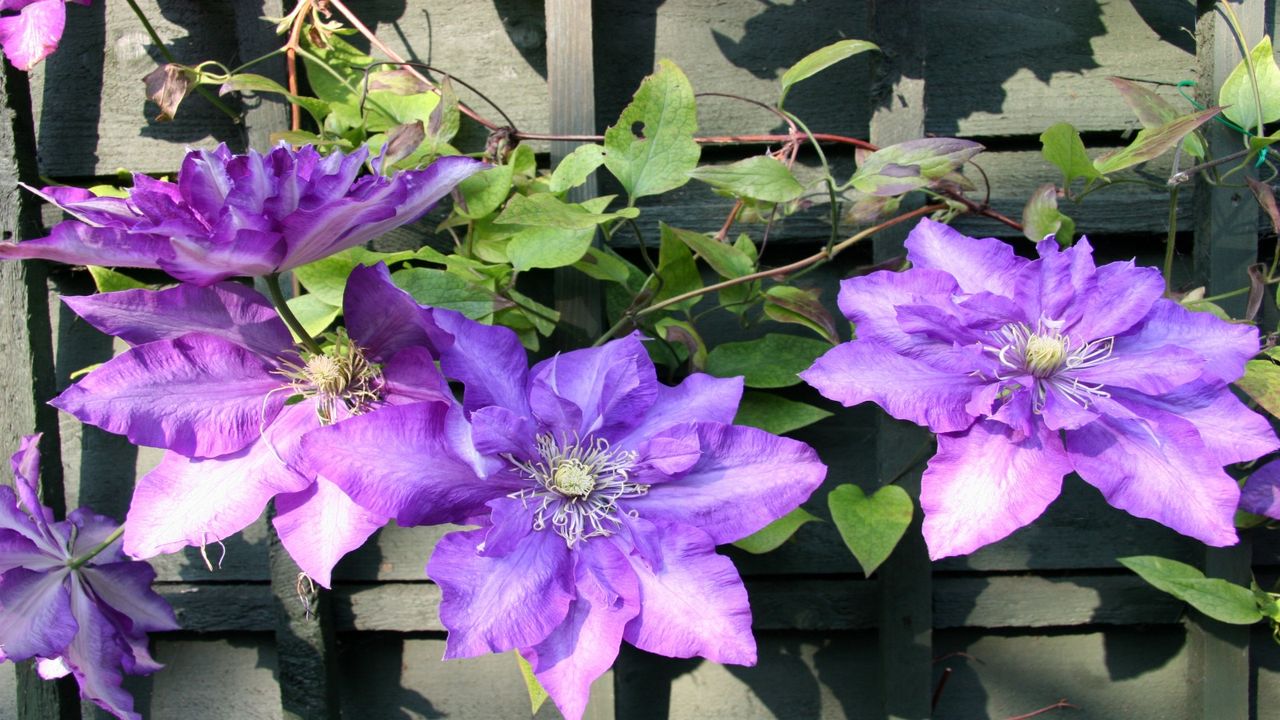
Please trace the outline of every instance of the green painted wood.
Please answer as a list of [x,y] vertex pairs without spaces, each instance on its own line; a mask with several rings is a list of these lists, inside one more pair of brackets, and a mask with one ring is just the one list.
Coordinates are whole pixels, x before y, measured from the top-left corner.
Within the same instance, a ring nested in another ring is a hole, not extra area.
[[[0,353],[5,362],[0,363],[0,452],[6,457],[17,449],[21,437],[38,431],[44,433],[40,446],[42,454],[39,497],[61,519],[67,512],[62,480],[57,419],[45,401],[53,395],[53,363],[49,327],[45,270],[42,263],[5,263],[0,266]],[[28,78],[3,61],[3,87],[0,91],[0,234],[10,242],[39,235],[39,212],[30,195],[19,189],[16,183],[35,181],[35,147]],[[31,662],[16,664],[19,719],[74,718],[80,713],[75,684],[71,677],[51,683],[39,679]],[[6,471],[3,483],[12,483]]]

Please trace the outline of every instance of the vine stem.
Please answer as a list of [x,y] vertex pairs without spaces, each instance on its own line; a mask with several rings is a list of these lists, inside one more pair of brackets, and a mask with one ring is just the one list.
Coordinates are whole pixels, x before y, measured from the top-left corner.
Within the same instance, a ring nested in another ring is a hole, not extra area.
[[[176,60],[163,41],[141,8],[137,5],[136,0],[126,0],[132,11],[139,21],[155,46],[168,63],[177,64]],[[225,114],[236,124],[240,124],[242,120],[239,113],[224,103],[213,93],[207,88],[201,85],[196,85],[195,90],[216,108]]]
[[83,555],[72,559],[67,562],[68,567],[72,570],[77,570],[90,560],[98,555],[122,536],[125,530],[125,526],[121,525],[114,530],[103,542],[91,549]]
[[[298,80],[297,59],[297,54],[300,47],[300,35],[312,0],[300,0],[287,42],[285,46],[288,90],[296,98],[300,93]],[[296,131],[301,130],[301,107],[296,103],[291,102],[291,130]]]
[[786,265],[730,279],[672,297],[624,316],[593,343],[593,347],[601,345],[620,332],[637,318],[645,316],[687,300],[730,287],[766,278],[781,276],[830,260],[844,250],[878,232],[911,219],[947,208],[945,204],[937,203],[921,207],[859,232],[829,248],[824,248],[815,254]]
[[323,350],[313,337],[307,332],[289,308],[280,287],[278,272],[264,276],[270,297],[278,313],[286,324],[301,341],[307,349],[316,354],[322,354]]
[[1173,185],[1170,192],[1168,224],[1168,229],[1165,246],[1163,269],[1165,284],[1165,296],[1172,296],[1172,276],[1177,224],[1177,205],[1180,186]]

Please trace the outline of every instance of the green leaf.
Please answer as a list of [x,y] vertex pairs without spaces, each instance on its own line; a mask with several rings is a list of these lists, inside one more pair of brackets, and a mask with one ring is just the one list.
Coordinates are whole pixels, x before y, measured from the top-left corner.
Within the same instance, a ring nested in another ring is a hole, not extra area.
[[779,102],[779,107],[792,86],[849,57],[871,50],[879,50],[878,46],[870,42],[859,40],[848,39],[835,42],[807,55],[784,72],[780,80],[782,88],[782,98]]
[[1246,363],[1245,374],[1234,383],[1265,410],[1273,416],[1280,417],[1280,366],[1270,359],[1256,359]]
[[788,202],[802,196],[804,189],[784,163],[768,155],[748,158],[725,166],[703,166],[692,171],[691,176],[714,187],[728,191],[738,196],[769,202]]
[[624,187],[632,200],[673,190],[688,182],[690,173],[697,165],[700,149],[693,136],[697,128],[696,105],[692,88],[682,71],[668,60],[660,60],[657,71],[645,79],[617,123],[606,130],[604,135],[605,165]]
[[865,156],[850,181],[855,190],[877,196],[894,196],[932,185],[957,170],[966,162],[984,149],[982,145],[971,141],[949,138],[922,138],[885,147]]
[[604,163],[604,150],[602,146],[593,144],[585,144],[579,146],[561,160],[553,172],[550,179],[550,193],[560,193],[584,183],[593,171]]
[[896,485],[884,485],[868,498],[860,487],[850,484],[841,484],[828,494],[828,502],[833,521],[842,538],[868,577],[887,559],[910,525],[914,509],[913,501],[904,489]]
[[774,434],[782,435],[807,426],[831,416],[831,412],[806,403],[790,400],[771,393],[748,391],[743,394],[734,423],[758,428]]
[[529,662],[517,650],[514,651],[521,673],[526,685],[531,704],[531,714],[536,715],[549,696],[536,677]]
[[466,218],[474,219],[486,216],[495,211],[509,195],[512,187],[513,167],[509,165],[499,165],[477,173],[463,180],[458,186],[464,202],[454,204],[456,212]]
[[[753,281],[727,287],[719,291],[718,295],[721,307],[736,315],[743,315],[750,307],[759,290],[761,284],[759,280]],[[758,252],[752,240],[746,233],[741,233],[735,242],[733,247],[748,258],[754,272],[758,258]]]
[[594,279],[621,283],[626,283],[630,275],[630,271],[626,264],[611,251],[593,247],[589,247],[586,254],[572,266]]
[[348,276],[357,265],[373,265],[381,261],[388,265],[415,257],[415,252],[405,251],[394,253],[377,253],[361,247],[354,247],[297,268],[293,271],[300,284],[307,289],[309,294],[315,295],[330,305],[341,307],[343,303],[343,296]]
[[459,101],[447,74],[440,84],[440,94],[434,108],[430,112],[426,126],[426,132],[433,153],[438,153],[440,148],[444,146],[456,136],[460,126],[460,118]]
[[91,265],[87,267],[93,279],[98,292],[103,293],[132,289],[149,288],[153,286],[135,279],[127,275],[105,267]]
[[1088,156],[1078,131],[1068,123],[1063,122],[1054,125],[1044,131],[1040,136],[1043,157],[1062,171],[1064,179],[1063,185],[1068,188],[1077,177],[1092,180],[1102,178],[1102,174],[1096,169]]
[[718,241],[714,238],[704,234],[672,227],[664,223],[660,223],[660,230],[664,238],[669,234],[677,238],[708,263],[714,271],[722,277],[732,279],[751,273],[754,269],[754,262],[740,250],[731,245]]
[[670,343],[677,343],[685,348],[692,367],[694,371],[700,371],[705,367],[708,353],[705,342],[694,326],[689,322],[667,317],[658,321],[655,325],[655,330],[660,338]]
[[553,332],[560,319],[560,313],[552,308],[538,302],[511,288],[506,291],[511,300],[515,302],[519,310],[528,320],[538,332],[548,336]]
[[707,372],[712,375],[722,377],[744,376],[746,386],[756,388],[779,388],[797,384],[801,381],[797,374],[811,366],[816,358],[831,348],[829,344],[819,340],[791,335],[769,334],[755,340],[720,344],[711,350],[708,356]]
[[[1179,114],[1178,110],[1161,96],[1146,87],[1119,77],[1111,77],[1111,81],[1138,118],[1144,128],[1154,128],[1176,119]],[[1194,132],[1186,136],[1183,141],[1183,151],[1196,158],[1203,158],[1205,153],[1204,145]]]
[[511,197],[503,211],[495,220],[495,224],[517,224],[529,226],[575,230],[592,229],[601,223],[620,218],[636,218],[640,212],[635,208],[624,208],[615,213],[594,212],[584,204],[567,203],[549,194],[540,193],[530,196],[516,195]]
[[506,247],[506,256],[515,268],[522,271],[534,268],[554,268],[572,265],[582,259],[592,244],[596,229],[592,226],[585,229],[565,229],[557,227],[528,227],[521,230],[511,237]]
[[1209,108],[1209,109],[1183,116],[1157,127],[1139,131],[1130,145],[1117,151],[1108,152],[1094,160],[1094,167],[1099,173],[1108,174],[1151,160],[1171,149],[1187,135],[1219,113],[1221,108]]
[[498,308],[500,299],[491,291],[447,271],[428,268],[406,268],[391,274],[394,283],[414,297],[419,303],[458,311],[469,318],[478,320],[486,318]]
[[[661,302],[704,287],[692,252],[688,246],[672,233],[663,231],[660,238],[659,262],[657,268],[661,286],[654,295],[653,302]],[[672,307],[677,310],[690,308],[700,300],[696,297],[684,301]]]
[[330,303],[315,294],[310,293],[287,299],[286,303],[290,310],[300,322],[307,333],[313,337],[320,335],[333,323],[341,312],[341,307]]
[[1057,201],[1057,188],[1053,183],[1041,186],[1032,194],[1023,210],[1022,220],[1024,236],[1036,243],[1053,234],[1061,246],[1070,246],[1074,230],[1074,221],[1059,211]]
[[1153,586],[1186,602],[1208,616],[1225,623],[1246,625],[1259,621],[1264,617],[1250,589],[1221,579],[1208,578],[1197,568],[1174,560],[1153,556],[1134,556],[1117,559],[1121,564],[1137,574]]
[[834,319],[820,301],[818,289],[805,289],[782,285],[776,285],[765,291],[764,313],[770,318],[778,322],[798,324],[810,329],[832,345],[838,343]]
[[735,547],[753,554],[761,554],[769,552],[779,547],[794,535],[797,530],[804,525],[821,519],[801,508],[797,508],[777,519],[758,531],[733,543]]
[[[1224,106],[1223,113],[1226,118],[1251,132],[1255,131],[1259,123],[1258,108],[1246,62],[1242,60],[1233,70],[1221,87],[1218,104]],[[1262,123],[1268,123],[1280,119],[1280,71],[1273,54],[1271,38],[1265,35],[1250,53],[1254,68],[1261,103]]]

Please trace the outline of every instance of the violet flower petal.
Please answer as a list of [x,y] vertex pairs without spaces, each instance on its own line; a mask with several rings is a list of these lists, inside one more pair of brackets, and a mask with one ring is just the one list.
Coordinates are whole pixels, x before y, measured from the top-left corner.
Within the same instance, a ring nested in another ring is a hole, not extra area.
[[64,0],[36,0],[23,6],[18,14],[0,18],[0,43],[7,59],[17,70],[28,71],[55,50],[64,31],[66,16]]
[[966,554],[1003,538],[1036,519],[1060,493],[1063,476],[1072,470],[1057,434],[1041,427],[1036,434],[1015,442],[1011,428],[983,419],[964,433],[938,435],[938,453],[930,460],[922,479],[920,503],[924,515],[923,532],[932,560]]
[[593,434],[612,440],[622,436],[638,424],[656,399],[658,383],[653,364],[637,333],[596,348],[588,348],[558,354],[534,366],[530,372],[529,403],[535,416],[558,437],[563,434],[583,437]]
[[627,435],[618,439],[617,444],[621,449],[637,449],[641,443],[665,429],[676,425],[693,422],[705,422],[731,424],[736,415],[743,391],[743,377],[719,378],[702,373],[688,375],[679,385],[672,387],[661,383],[657,384],[657,393],[654,401],[637,425],[631,428]]
[[1280,461],[1272,461],[1255,470],[1247,479],[1243,488],[1240,501],[1240,508],[1245,511],[1280,521]]
[[116,631],[110,620],[79,584],[78,580],[73,578],[76,588],[71,594],[70,612],[81,629],[66,647],[64,660],[75,676],[83,696],[119,718],[141,720],[141,716],[133,711],[133,700],[129,692],[122,688],[123,677],[120,669],[132,661],[132,649]]
[[944,272],[928,269],[920,269],[902,273],[883,271],[842,281],[837,301],[841,310],[857,327],[859,341],[876,341],[900,352],[912,352],[918,349],[921,340],[903,331],[898,321],[898,307],[902,305],[928,305],[939,307],[949,304],[958,287],[955,279]]
[[93,227],[74,221],[66,221],[52,228],[49,236],[16,243],[0,242],[0,260],[41,259],[72,265],[97,265],[159,269],[161,260],[172,257],[173,252],[168,238],[161,235],[142,233],[132,233],[120,227]]
[[641,599],[641,611],[625,628],[624,639],[641,649],[669,657],[687,658],[697,655],[719,663],[754,665],[757,657],[755,640],[751,633],[751,611],[742,581],[730,560],[716,553],[711,537],[694,527],[670,523],[656,523],[658,542],[662,555],[661,568],[654,568],[633,555],[631,564],[638,580]]
[[441,350],[441,367],[445,375],[464,384],[463,408],[469,413],[479,408],[495,405],[506,408],[520,416],[531,417],[527,396],[528,357],[515,332],[506,327],[481,325],[456,312],[435,308],[433,314],[437,324],[453,338],[451,346]]
[[987,292],[1008,297],[1014,296],[1014,278],[1018,270],[1028,263],[1027,259],[1016,257],[1012,245],[993,238],[978,239],[967,237],[949,226],[926,218],[921,220],[910,232],[905,242],[908,253],[907,258],[915,268],[941,270],[954,278],[964,293]]
[[351,338],[377,362],[385,362],[399,351],[408,347],[426,348],[438,356],[441,348],[452,342],[449,335],[435,325],[431,310],[420,305],[407,293],[393,284],[385,264],[379,263],[373,266],[358,266],[351,271],[344,293],[343,308],[345,325]]
[[157,574],[150,565],[144,562],[125,561],[101,564],[91,563],[84,566],[80,570],[82,581],[89,585],[95,596],[126,619],[129,633],[145,639],[145,633],[157,631],[170,631],[180,629],[173,610],[166,601],[151,588]]
[[477,547],[485,535],[485,530],[448,533],[438,543],[427,566],[427,575],[441,587],[440,620],[449,631],[445,659],[467,657],[531,646],[541,641],[563,622],[575,597],[572,556],[559,536],[550,532],[532,532],[507,556],[489,556],[477,554]]
[[276,515],[273,522],[282,544],[303,572],[326,588],[331,587],[332,569],[342,557],[361,546],[377,530],[387,524],[389,517],[370,511],[357,504],[335,485],[319,476],[312,485],[302,491],[280,495],[276,499]]
[[1254,459],[1280,448],[1280,443],[1269,421],[1263,416],[1249,410],[1230,390],[1215,383],[1196,382],[1183,386],[1172,392],[1157,397],[1120,391],[1113,396],[1124,408],[1134,408],[1135,414],[1141,415],[1144,407],[1156,408],[1173,413],[1193,424],[1217,465],[1225,465]]
[[1175,346],[1192,350],[1205,359],[1204,380],[1224,383],[1231,382],[1243,375],[1245,363],[1258,353],[1258,329],[1251,325],[1226,323],[1208,313],[1192,312],[1171,301],[1161,299],[1152,306],[1150,314],[1131,330],[1115,338],[1113,355],[1142,352],[1165,346]]
[[35,656],[52,656],[60,654],[77,634],[78,626],[71,613],[71,597],[67,579],[70,571],[64,567],[50,572],[42,572],[20,568],[11,569],[0,576],[0,646],[8,660],[25,660]]

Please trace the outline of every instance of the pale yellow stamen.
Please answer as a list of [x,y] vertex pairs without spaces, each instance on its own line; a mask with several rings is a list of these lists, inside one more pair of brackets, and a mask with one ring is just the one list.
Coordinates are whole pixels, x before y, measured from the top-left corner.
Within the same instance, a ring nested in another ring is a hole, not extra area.
[[565,459],[555,468],[551,481],[551,485],[555,490],[568,497],[585,498],[594,490],[596,484],[593,470],[590,466],[580,460],[574,459]]
[[1065,361],[1068,355],[1068,339],[1060,335],[1043,335],[1033,334],[1027,339],[1024,356],[1025,368],[1037,377],[1045,377],[1055,372]]

